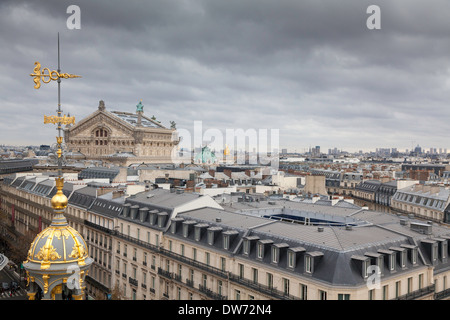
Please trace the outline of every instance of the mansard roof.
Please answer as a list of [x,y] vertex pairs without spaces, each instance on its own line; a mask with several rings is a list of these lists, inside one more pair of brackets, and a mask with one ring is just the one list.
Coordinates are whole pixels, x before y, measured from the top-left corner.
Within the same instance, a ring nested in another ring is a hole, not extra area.
[[[364,285],[366,280],[361,271],[361,260],[384,258],[383,278],[409,272],[414,268],[427,266],[432,263],[430,246],[450,240],[449,229],[433,225],[432,235],[425,235],[401,223],[399,216],[366,210],[355,213],[355,218],[366,219],[369,223],[359,227],[348,228],[344,226],[313,226],[274,220],[263,217],[210,208],[202,208],[180,213],[171,222],[176,224],[175,228],[169,228],[168,235],[195,243],[200,246],[208,247],[216,251],[223,251],[249,260],[253,263],[260,263],[302,276],[305,275],[305,261],[303,257],[307,255],[314,259],[314,270],[311,275],[314,279],[335,285]],[[391,271],[388,264],[391,255],[400,255],[400,251],[408,252],[404,268],[400,264],[401,259],[397,256],[395,270]],[[450,260],[442,259],[435,266],[438,270],[450,267]],[[224,248],[224,236],[229,236],[231,232],[235,233],[228,249]],[[257,257],[256,243],[266,246],[262,258]],[[288,251],[297,257],[294,267],[288,265]],[[418,250],[417,264],[413,265],[409,251]],[[278,249],[277,262],[274,263],[270,248]],[[249,241],[249,245],[244,253],[244,241]],[[208,231],[215,233],[208,238]],[[187,224],[184,231],[182,225]]]

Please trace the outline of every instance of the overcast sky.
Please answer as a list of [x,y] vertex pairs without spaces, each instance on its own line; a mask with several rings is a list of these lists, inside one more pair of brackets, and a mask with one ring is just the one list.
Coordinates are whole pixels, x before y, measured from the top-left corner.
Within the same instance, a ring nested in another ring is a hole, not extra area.
[[[142,99],[145,114],[156,118],[168,127],[173,119],[179,128],[192,129],[194,121],[202,121],[203,129],[279,129],[281,148],[301,152],[318,144],[324,152],[335,147],[349,151],[389,148],[410,149],[418,144],[424,148],[450,148],[449,130],[450,108],[450,0],[408,0],[385,1],[345,0],[133,0],[121,1],[1,0],[0,5],[0,144],[38,145],[55,143],[55,125],[43,123],[44,115],[54,115],[57,107],[57,82],[44,84],[36,91],[31,75],[36,60],[44,67],[57,70],[57,33],[60,32],[62,72],[81,74],[81,79],[63,79],[61,87],[62,109],[79,121],[97,110],[99,100],[104,100],[107,110],[135,112],[137,103]],[[77,4],[81,10],[80,30],[67,29],[67,6]],[[370,5],[378,5],[381,10],[381,30],[369,30],[365,22],[372,15],[365,12]]]

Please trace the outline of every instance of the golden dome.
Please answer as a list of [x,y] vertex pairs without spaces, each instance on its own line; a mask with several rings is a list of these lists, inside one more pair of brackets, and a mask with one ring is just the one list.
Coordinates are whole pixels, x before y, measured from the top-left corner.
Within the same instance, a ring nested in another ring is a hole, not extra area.
[[89,259],[87,246],[82,236],[73,228],[68,225],[64,217],[61,214],[60,219],[54,219],[52,224],[37,235],[32,243],[28,252],[27,262],[41,263],[41,269],[47,269],[54,264],[71,264],[75,263],[81,266],[86,264],[85,259]]

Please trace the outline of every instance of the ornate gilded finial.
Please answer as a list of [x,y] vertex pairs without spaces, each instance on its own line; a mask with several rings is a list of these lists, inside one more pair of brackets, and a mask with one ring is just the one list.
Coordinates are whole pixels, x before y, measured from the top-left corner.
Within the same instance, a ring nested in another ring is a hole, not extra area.
[[64,179],[61,177],[55,179],[57,191],[56,194],[52,197],[51,202],[53,209],[58,210],[63,210],[67,207],[68,203],[68,199],[67,198],[62,191],[64,184]]
[[79,78],[82,76],[71,74],[65,73],[61,73],[55,70],[50,71],[50,69],[48,68],[43,68],[41,72],[41,65],[39,62],[35,62],[35,68],[33,69],[34,73],[30,74],[30,76],[34,77],[33,80],[35,84],[34,88],[39,89],[41,85],[41,80],[45,83],[49,83],[51,80],[55,81],[61,78],[67,79],[68,78]]
[[58,124],[60,123],[64,125],[71,124],[75,124],[75,118],[73,115],[72,117],[64,115],[65,116],[45,116],[44,114],[44,124],[52,123],[53,124]]

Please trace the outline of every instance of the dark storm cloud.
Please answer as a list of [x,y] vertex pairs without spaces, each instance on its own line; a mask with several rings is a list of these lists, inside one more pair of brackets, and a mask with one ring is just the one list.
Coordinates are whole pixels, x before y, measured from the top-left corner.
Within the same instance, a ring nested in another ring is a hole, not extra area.
[[[174,119],[180,127],[191,127],[194,120],[202,120],[205,128],[280,128],[281,146],[299,150],[311,144],[326,147],[343,146],[350,150],[380,147],[410,148],[412,139],[426,146],[447,147],[446,119],[450,114],[446,105],[449,100],[449,64],[450,4],[446,1],[405,1],[239,0],[80,1],[76,2],[55,0],[15,1],[0,2],[1,51],[0,108],[2,143],[40,144],[52,139],[53,129],[42,124],[42,115],[55,112],[56,84],[49,84],[38,90],[33,89],[30,74],[35,60],[56,69],[56,32],[61,32],[62,71],[81,74],[83,78],[64,81],[62,87],[63,109],[79,120],[95,111],[99,100],[104,99],[108,109],[133,112],[138,101],[143,98],[145,114],[154,115],[166,125]],[[67,7],[76,3],[81,9],[81,30],[66,29]],[[381,7],[381,30],[368,30],[366,8],[373,3]],[[6,127],[4,119],[21,122],[16,128]]]

